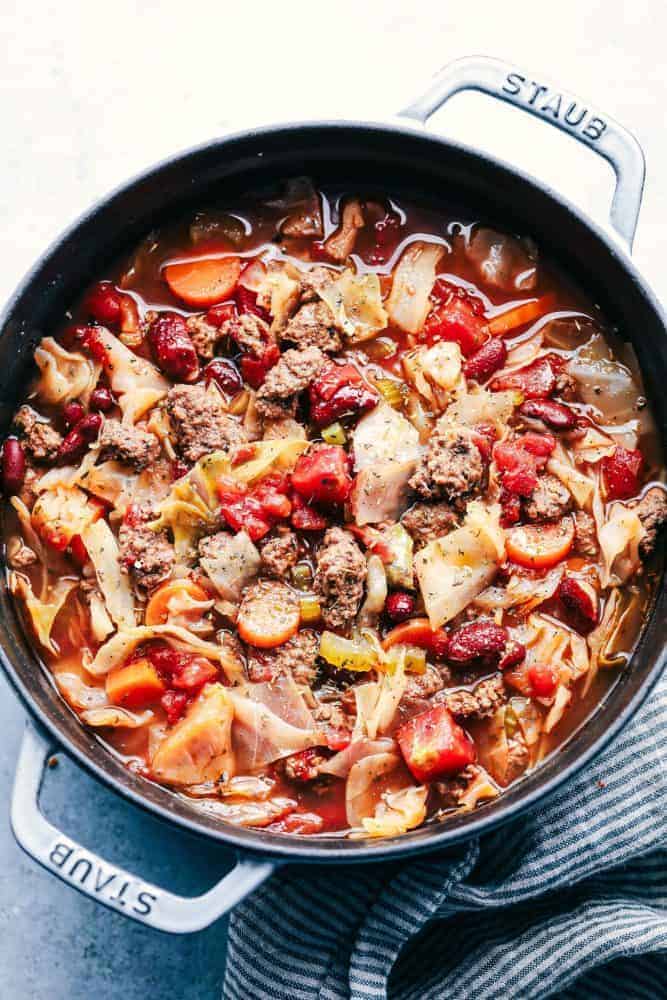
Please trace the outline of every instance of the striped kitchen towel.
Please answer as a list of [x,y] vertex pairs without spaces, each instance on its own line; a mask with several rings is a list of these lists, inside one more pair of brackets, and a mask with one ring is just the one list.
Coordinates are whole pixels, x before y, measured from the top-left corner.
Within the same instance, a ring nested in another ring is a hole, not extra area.
[[279,872],[234,912],[230,922],[228,959],[223,994],[225,1000],[382,1000],[427,1000],[564,997],[573,998],[667,998],[667,673],[639,714],[606,751],[536,811],[482,838],[456,847],[442,855],[360,868],[288,867]]

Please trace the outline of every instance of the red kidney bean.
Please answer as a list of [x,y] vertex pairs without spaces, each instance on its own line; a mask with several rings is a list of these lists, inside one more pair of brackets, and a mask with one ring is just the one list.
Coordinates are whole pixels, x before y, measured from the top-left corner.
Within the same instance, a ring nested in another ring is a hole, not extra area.
[[235,364],[230,360],[221,358],[217,358],[208,363],[204,370],[204,376],[207,387],[212,380],[224,391],[231,394],[239,392],[243,387],[243,380],[239,371]]
[[173,378],[185,381],[193,381],[199,373],[199,364],[197,354],[189,334],[184,317],[176,313],[166,312],[159,315],[149,328],[148,338],[159,366],[164,372]]
[[503,670],[516,665],[525,657],[525,649],[521,644],[511,639],[507,629],[489,620],[482,620],[463,625],[450,634],[444,653],[445,659],[459,666],[470,665],[477,661],[492,662],[497,665],[503,664]]
[[565,608],[573,618],[572,623],[577,630],[585,634],[597,624],[598,618],[598,604],[597,595],[592,585],[574,577],[565,577],[560,583],[557,595]]
[[97,413],[91,413],[81,419],[68,433],[61,444],[58,453],[59,461],[72,461],[79,457],[87,444],[95,440],[100,430],[102,423],[102,417]]
[[236,314],[236,303],[224,303],[210,307],[206,314],[206,321],[211,325],[215,327],[220,328],[225,321],[233,318]]
[[396,591],[388,595],[385,605],[385,610],[389,618],[396,623],[404,621],[412,616],[415,610],[416,604],[414,596],[406,592]]
[[572,430],[577,424],[577,414],[566,405],[547,399],[530,399],[521,404],[518,412],[523,416],[539,419],[548,427],[553,430],[559,431]]
[[63,406],[63,418],[65,425],[69,428],[74,426],[84,417],[85,413],[83,405],[77,401],[70,401]]
[[507,357],[507,350],[504,340],[499,337],[493,337],[487,341],[464,362],[463,371],[466,377],[480,382],[484,382],[504,365]]
[[110,281],[100,281],[89,291],[84,300],[84,309],[94,320],[103,325],[117,325],[121,319],[121,295]]
[[105,413],[111,410],[115,404],[115,399],[110,389],[106,387],[98,387],[91,393],[90,400],[90,408],[92,411]]
[[10,495],[18,493],[22,488],[25,476],[26,463],[24,450],[20,442],[14,436],[5,440],[2,451],[2,482],[4,495]]

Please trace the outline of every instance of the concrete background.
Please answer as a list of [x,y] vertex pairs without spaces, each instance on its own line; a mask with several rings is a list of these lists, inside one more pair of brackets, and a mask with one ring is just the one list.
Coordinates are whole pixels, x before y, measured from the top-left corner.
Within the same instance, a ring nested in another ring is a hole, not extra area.
[[[217,0],[95,3],[43,2],[22,5],[0,2],[0,120],[3,140],[0,171],[0,298],[7,296],[41,249],[92,200],[162,156],[237,126],[265,121],[327,116],[382,117],[406,105],[445,61],[476,52],[500,56],[584,96],[633,130],[647,152],[648,178],[635,258],[662,297],[667,290],[662,232],[667,219],[667,152],[663,124],[667,85],[664,73],[665,5],[659,0],[563,0],[557,5],[479,0],[473,6],[446,2],[303,2],[235,4]],[[25,713],[0,678],[0,995],[9,1000],[71,1000],[144,997],[208,1000],[219,995],[224,958],[224,923],[189,938],[170,938],[135,925],[76,894],[22,856],[8,828],[7,806]],[[121,802],[66,761],[49,774],[43,802],[48,815],[67,832],[117,862],[180,892],[202,892],[227,867],[228,857],[165,828]],[[434,128],[490,149],[550,182],[602,220],[606,214],[613,182],[607,166],[559,133],[478,96],[461,96],[435,118]]]

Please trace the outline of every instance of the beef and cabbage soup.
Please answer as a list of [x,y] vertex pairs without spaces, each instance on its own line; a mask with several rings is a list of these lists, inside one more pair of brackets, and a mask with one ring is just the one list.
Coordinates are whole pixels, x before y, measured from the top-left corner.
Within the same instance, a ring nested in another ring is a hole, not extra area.
[[147,236],[130,256],[108,270],[34,350],[36,372],[2,451],[7,577],[40,656],[69,707],[142,777],[168,787],[220,821],[286,833],[389,837],[488,803],[536,766],[588,718],[630,658],[658,572],[651,557],[667,513],[660,452],[633,353],[590,301],[527,235],[503,231],[492,222],[380,192],[320,190],[306,178],[198,211]]

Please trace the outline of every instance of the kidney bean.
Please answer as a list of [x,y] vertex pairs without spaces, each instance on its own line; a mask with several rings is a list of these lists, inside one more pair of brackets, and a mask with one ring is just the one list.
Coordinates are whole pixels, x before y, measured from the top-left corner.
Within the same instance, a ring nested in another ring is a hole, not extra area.
[[102,417],[97,413],[91,413],[81,419],[68,433],[61,444],[58,453],[59,461],[72,461],[79,457],[87,444],[95,440],[100,430],[102,423]]
[[148,338],[159,366],[164,372],[173,378],[183,381],[193,381],[199,373],[199,365],[196,351],[190,337],[184,317],[176,313],[166,312],[159,315],[149,328]]
[[14,436],[5,440],[2,451],[2,479],[3,491],[7,496],[18,493],[22,487],[24,482],[26,465],[25,454],[21,444]]
[[84,300],[84,308],[88,315],[102,325],[117,325],[121,319],[121,295],[110,281],[100,281],[89,291]]
[[402,591],[397,591],[388,595],[385,605],[385,610],[389,618],[395,622],[401,622],[411,617],[414,613],[416,605],[415,598],[409,593]]
[[90,400],[90,408],[92,411],[105,413],[111,410],[115,404],[115,399],[110,389],[106,387],[98,387],[91,393]]
[[207,387],[212,380],[224,391],[228,393],[238,393],[243,387],[243,380],[239,371],[235,364],[230,360],[221,358],[217,358],[208,363],[204,370],[204,376]]
[[523,416],[536,418],[540,420],[548,427],[553,430],[560,431],[571,430],[576,426],[577,416],[574,411],[564,404],[547,399],[530,399],[521,404],[518,412]]
[[63,419],[65,424],[69,429],[75,425],[84,417],[85,413],[83,405],[77,401],[70,401],[63,406]]
[[572,623],[579,633],[587,634],[598,622],[598,604],[597,595],[592,585],[569,575],[561,581],[557,595],[572,619]]
[[485,381],[505,364],[507,356],[507,350],[504,340],[499,337],[493,337],[487,341],[464,362],[463,371],[466,377],[481,383]]
[[505,668],[520,662],[525,655],[525,647],[511,639],[507,629],[489,620],[482,620],[463,625],[450,634],[444,653],[445,659],[459,666],[470,665],[477,661],[492,662],[497,665],[503,662]]
[[236,314],[236,304],[232,302],[215,305],[209,308],[206,313],[206,321],[211,325],[215,327],[220,328],[225,321],[233,318]]

